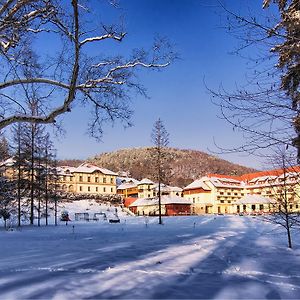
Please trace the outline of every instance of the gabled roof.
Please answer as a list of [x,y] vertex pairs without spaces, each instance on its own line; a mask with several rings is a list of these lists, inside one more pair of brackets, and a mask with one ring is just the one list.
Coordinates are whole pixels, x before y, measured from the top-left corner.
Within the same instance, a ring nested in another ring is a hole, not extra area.
[[143,178],[138,184],[138,185],[149,184],[154,184],[154,182],[147,178]]
[[136,186],[139,182],[139,181],[133,178],[127,177],[117,177],[117,185],[120,185],[125,183],[129,183],[136,184]]
[[132,188],[137,188],[137,184],[133,183],[124,183],[120,185],[117,187],[117,190],[122,190]]
[[86,163],[84,163],[79,166],[80,167],[74,168],[76,169],[72,172],[83,173],[92,173],[98,171],[106,175],[118,176],[116,175],[118,174],[114,172],[107,169],[98,167],[94,165]]
[[212,190],[205,184],[205,183],[202,179],[198,179],[196,180],[187,186],[182,190],[186,190],[193,189],[201,188],[208,191]]

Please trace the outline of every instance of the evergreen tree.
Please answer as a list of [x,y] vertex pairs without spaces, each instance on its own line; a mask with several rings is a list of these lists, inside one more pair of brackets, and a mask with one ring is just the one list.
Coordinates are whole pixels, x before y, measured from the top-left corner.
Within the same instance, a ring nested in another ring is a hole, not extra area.
[[8,158],[9,158],[10,154],[8,141],[7,140],[3,134],[2,136],[0,132],[0,162]]

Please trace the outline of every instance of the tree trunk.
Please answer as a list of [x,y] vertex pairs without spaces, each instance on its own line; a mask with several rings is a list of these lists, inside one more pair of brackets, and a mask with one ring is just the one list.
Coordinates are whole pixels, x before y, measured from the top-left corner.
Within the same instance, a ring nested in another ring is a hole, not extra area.
[[162,219],[161,204],[161,182],[159,178],[158,192],[159,212],[159,224],[162,224]]
[[31,200],[30,205],[30,224],[33,225],[34,223],[34,147],[34,125],[32,125],[31,132],[31,191],[30,196]]
[[[20,130],[18,130],[18,167],[18,175],[17,190],[18,208],[18,227],[22,226],[21,225],[21,160],[21,141]],[[20,129],[20,125],[18,125],[19,127]]]

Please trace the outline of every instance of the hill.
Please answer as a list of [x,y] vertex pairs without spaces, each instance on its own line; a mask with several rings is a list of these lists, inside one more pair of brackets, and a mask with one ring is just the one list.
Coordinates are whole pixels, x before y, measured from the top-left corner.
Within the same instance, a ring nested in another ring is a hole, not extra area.
[[[169,184],[183,187],[190,183],[194,180],[209,173],[239,175],[256,171],[256,170],[239,165],[219,158],[200,151],[192,150],[184,150],[172,148],[167,148],[170,155],[170,162],[171,174]],[[137,179],[141,179],[145,177],[153,179],[153,160],[151,156],[151,147],[144,148],[123,149],[112,152],[99,154],[93,158],[88,159],[89,162],[102,167],[110,169],[116,172],[125,171],[133,177]]]

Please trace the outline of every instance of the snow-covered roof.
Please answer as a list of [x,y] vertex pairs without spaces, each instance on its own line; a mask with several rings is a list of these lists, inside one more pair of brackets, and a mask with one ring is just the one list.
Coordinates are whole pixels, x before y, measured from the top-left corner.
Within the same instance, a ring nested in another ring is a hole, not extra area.
[[265,181],[271,179],[275,179],[279,176],[271,175],[269,176],[263,176],[254,178],[248,182],[250,183],[254,183],[260,181]]
[[[183,190],[182,188],[178,187],[169,186],[164,184],[161,184],[161,191],[166,192],[182,192]],[[158,191],[158,184],[155,184],[155,190]]]
[[3,166],[7,167],[12,166],[16,163],[14,162],[16,162],[14,158],[9,158],[5,160],[1,162],[0,163],[1,168]]
[[240,188],[245,184],[242,182],[234,179],[228,178],[224,178],[212,177],[209,179],[212,184],[216,187],[221,187],[225,188],[230,186],[231,187],[236,188]]
[[[165,205],[166,204],[192,204],[191,200],[182,197],[176,196],[171,196],[173,197],[167,196],[162,196],[161,199],[161,204]],[[158,197],[153,197],[155,198],[140,198],[133,202],[133,203],[129,205],[130,207],[137,206],[147,206],[158,205]]]
[[151,182],[151,180],[147,178],[143,178],[138,184],[138,185],[149,184],[154,184],[152,180]]
[[132,188],[136,188],[137,186],[137,184],[133,183],[128,183],[130,182],[126,183],[126,182],[122,184],[117,187],[117,190],[122,190]]
[[107,169],[98,167],[91,164],[85,163],[84,163],[79,166],[80,167],[74,168],[76,169],[72,172],[83,173],[92,173],[96,171],[100,171],[102,173],[106,175],[110,175],[117,176],[117,173],[114,172]]
[[56,168],[57,169],[57,173],[60,175],[64,175],[73,176],[73,174],[72,174],[76,168],[74,167],[65,166],[61,166]]
[[198,179],[196,180],[184,188],[184,190],[194,189],[199,188],[201,188],[205,190],[211,190],[205,183],[202,179]]
[[127,177],[117,177],[116,182],[117,180],[117,185],[120,185],[125,183],[129,183],[136,184],[136,186],[139,182],[138,180],[133,178]]
[[278,178],[282,178],[295,177],[299,177],[300,175],[299,173],[295,172],[289,172],[287,173],[283,173],[282,175],[278,176]]
[[276,201],[272,199],[268,198],[258,195],[252,194],[254,195],[247,195],[236,201],[236,204],[267,204],[276,203]]
[[222,182],[235,183],[240,184],[240,181],[235,179],[229,178],[223,178],[213,177],[211,178],[219,181]]

